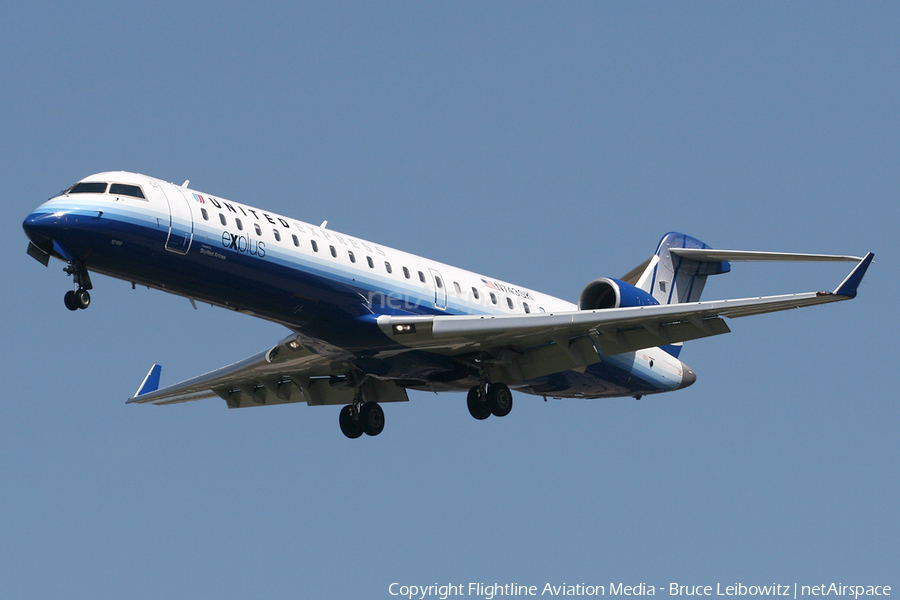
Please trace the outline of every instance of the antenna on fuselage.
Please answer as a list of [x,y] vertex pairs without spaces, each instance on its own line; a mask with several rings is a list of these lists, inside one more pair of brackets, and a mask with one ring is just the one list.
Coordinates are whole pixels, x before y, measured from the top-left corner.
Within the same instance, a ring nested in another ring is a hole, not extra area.
[[188,179],[181,184],[182,189],[183,188],[187,188],[190,183],[190,180]]
[[324,220],[320,226],[321,229],[325,229],[327,227],[328,221],[329,220]]

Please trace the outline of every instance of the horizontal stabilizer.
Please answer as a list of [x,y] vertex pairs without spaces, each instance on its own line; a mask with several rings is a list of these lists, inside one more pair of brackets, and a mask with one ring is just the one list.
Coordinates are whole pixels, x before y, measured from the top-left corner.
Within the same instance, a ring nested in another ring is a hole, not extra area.
[[732,261],[736,262],[757,261],[798,261],[807,262],[830,261],[857,262],[861,261],[862,257],[842,255],[809,254],[770,252],[727,250],[690,248],[669,248],[670,252],[682,257],[701,262]]

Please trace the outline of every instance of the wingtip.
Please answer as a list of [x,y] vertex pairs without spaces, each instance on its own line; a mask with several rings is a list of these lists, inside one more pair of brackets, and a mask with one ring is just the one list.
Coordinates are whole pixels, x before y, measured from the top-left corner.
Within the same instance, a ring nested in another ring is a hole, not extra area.
[[161,365],[158,364],[154,364],[135,393],[133,397],[126,402],[129,403],[136,401],[142,395],[158,390],[159,386],[161,370]]
[[866,255],[833,293],[848,298],[856,298],[858,287],[862,280],[874,257],[874,253],[870,252]]

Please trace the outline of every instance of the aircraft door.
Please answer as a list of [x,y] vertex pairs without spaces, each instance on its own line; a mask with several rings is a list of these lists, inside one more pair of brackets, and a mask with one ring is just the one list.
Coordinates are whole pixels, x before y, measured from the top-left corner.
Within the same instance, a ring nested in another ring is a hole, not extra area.
[[447,294],[446,283],[443,279],[438,271],[434,269],[429,269],[434,287],[435,296],[434,303],[436,309],[442,310],[447,308]]
[[180,254],[186,254],[192,242],[193,230],[193,223],[190,204],[187,198],[179,187],[163,184],[162,188],[168,204],[170,217],[169,232],[165,245],[166,250]]

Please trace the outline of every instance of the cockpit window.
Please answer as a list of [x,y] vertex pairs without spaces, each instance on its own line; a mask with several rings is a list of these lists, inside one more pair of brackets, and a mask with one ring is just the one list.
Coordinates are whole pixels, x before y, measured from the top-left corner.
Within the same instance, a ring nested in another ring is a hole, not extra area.
[[101,194],[105,193],[108,185],[106,182],[81,182],[74,185],[68,192],[69,194],[88,193],[94,193]]
[[135,185],[117,183],[113,183],[110,187],[109,193],[113,195],[119,195],[128,196],[141,199],[146,199],[140,187]]

